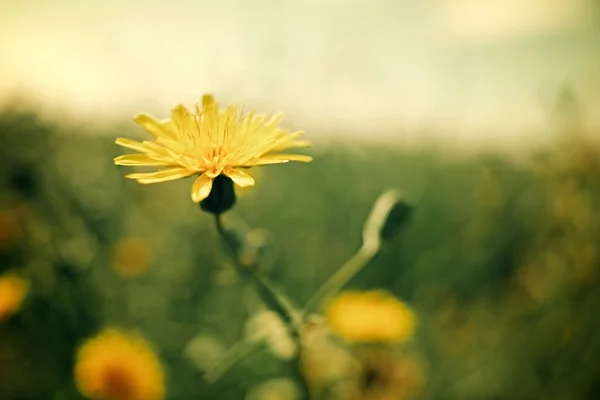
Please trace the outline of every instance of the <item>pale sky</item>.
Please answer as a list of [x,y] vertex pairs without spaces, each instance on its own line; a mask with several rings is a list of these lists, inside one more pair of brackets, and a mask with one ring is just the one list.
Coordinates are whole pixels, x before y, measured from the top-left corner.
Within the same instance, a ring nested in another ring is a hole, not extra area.
[[580,86],[587,101],[600,102],[600,36],[597,21],[600,13],[593,0],[392,0],[320,0],[120,1],[88,2],[72,0],[38,1],[28,0],[0,6],[0,101],[21,92],[29,93],[46,111],[61,110],[85,120],[93,115],[108,121],[145,111],[164,117],[175,103],[194,104],[204,92],[211,92],[224,102],[238,101],[264,112],[285,111],[293,127],[333,134],[410,135],[422,128],[434,128],[469,137],[501,135],[507,141],[507,132],[528,131],[542,128],[553,93],[568,79]]

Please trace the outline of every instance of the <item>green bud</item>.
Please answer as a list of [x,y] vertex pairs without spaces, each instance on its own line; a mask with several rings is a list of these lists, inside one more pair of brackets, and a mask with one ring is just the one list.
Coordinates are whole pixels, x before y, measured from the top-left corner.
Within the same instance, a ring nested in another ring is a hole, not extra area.
[[413,206],[403,199],[399,199],[392,207],[389,212],[380,233],[382,240],[390,240],[395,237],[404,226],[405,226],[413,212]]
[[212,188],[209,196],[200,202],[200,206],[203,211],[218,215],[232,208],[236,202],[236,198],[233,181],[228,177],[221,174],[214,179]]
[[382,241],[387,241],[392,239],[406,224],[412,212],[413,206],[396,190],[391,189],[381,194],[376,201],[366,222],[363,231],[363,241],[364,245],[376,251],[379,247]]

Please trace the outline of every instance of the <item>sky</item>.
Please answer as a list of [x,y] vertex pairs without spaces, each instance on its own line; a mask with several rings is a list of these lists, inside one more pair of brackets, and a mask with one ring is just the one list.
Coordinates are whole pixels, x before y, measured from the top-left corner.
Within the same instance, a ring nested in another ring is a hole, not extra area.
[[462,140],[523,140],[523,135],[543,130],[555,95],[565,83],[573,83],[585,102],[596,105],[600,100],[600,3],[593,0],[339,0],[310,0],[132,1],[26,0],[0,6],[0,102],[25,94],[50,114],[66,114],[76,119],[121,120],[143,110],[164,118],[175,103],[195,104],[205,92],[214,93],[221,102],[241,102],[262,112],[284,111],[291,126],[325,135],[364,137],[408,137],[426,130]]

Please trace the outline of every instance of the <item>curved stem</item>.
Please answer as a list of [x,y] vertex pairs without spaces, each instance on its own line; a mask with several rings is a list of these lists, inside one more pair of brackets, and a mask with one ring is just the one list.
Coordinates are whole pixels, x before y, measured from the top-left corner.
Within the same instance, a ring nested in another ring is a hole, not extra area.
[[304,316],[308,315],[313,312],[332,296],[336,294],[349,281],[361,270],[368,264],[377,253],[378,247],[366,246],[363,245],[359,250],[322,285],[308,301],[304,309]]
[[245,265],[240,261],[239,256],[236,250],[236,246],[228,235],[223,225],[221,215],[216,215],[216,223],[217,229],[221,237],[233,254],[234,263],[237,273],[252,284],[255,288],[257,293],[263,302],[271,309],[279,315],[286,325],[292,337],[297,338],[300,336],[297,322],[293,315],[293,311],[280,299],[275,290],[265,281],[255,273],[256,268],[252,265]]

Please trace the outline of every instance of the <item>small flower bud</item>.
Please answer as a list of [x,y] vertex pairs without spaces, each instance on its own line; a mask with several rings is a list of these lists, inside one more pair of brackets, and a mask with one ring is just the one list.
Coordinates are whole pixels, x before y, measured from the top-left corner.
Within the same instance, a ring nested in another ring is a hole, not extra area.
[[374,249],[378,249],[381,241],[391,240],[407,222],[413,207],[408,201],[402,198],[401,193],[393,189],[385,192],[377,199],[365,224],[363,232],[363,241],[365,245]]
[[218,175],[213,181],[212,188],[208,197],[201,201],[200,204],[201,209],[212,214],[220,214],[232,208],[236,202],[236,198],[233,181],[228,177],[224,175]]
[[399,231],[403,228],[412,214],[413,206],[403,199],[398,199],[398,201],[393,205],[388,214],[380,233],[382,239],[386,240],[390,240],[397,235]]

